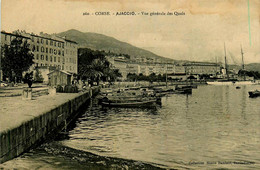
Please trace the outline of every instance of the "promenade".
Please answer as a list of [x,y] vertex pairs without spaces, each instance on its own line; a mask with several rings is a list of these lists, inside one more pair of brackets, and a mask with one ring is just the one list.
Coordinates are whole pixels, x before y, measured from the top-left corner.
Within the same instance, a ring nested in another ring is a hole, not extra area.
[[23,100],[21,95],[23,90],[24,85],[16,87],[0,87],[0,140],[1,144],[0,151],[0,163],[11,159],[20,154],[38,142],[45,139],[50,134],[56,131],[61,126],[63,126],[65,120],[73,118],[74,113],[92,96],[92,92],[97,93],[99,89],[97,86],[78,93],[59,93],[49,94],[47,93],[48,87],[43,85],[34,86],[32,100]]
[[[22,91],[22,87],[8,87],[8,90],[0,90],[0,92],[2,92],[0,96],[0,133],[4,131],[12,129],[19,126],[20,125],[24,122],[31,120],[33,118],[37,117],[42,114],[57,107],[58,106],[82,94],[84,92],[76,93],[57,93],[54,95],[44,95],[37,97],[35,97],[31,100],[22,100],[22,96],[21,95]],[[33,90],[39,90],[40,88],[33,88]],[[5,97],[5,95],[9,96],[11,97]],[[41,87],[42,90],[44,88],[42,87]]]

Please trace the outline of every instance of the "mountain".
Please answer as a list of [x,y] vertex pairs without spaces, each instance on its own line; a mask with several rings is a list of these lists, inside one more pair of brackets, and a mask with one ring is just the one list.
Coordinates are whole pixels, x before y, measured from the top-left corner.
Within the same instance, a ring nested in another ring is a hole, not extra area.
[[[249,64],[245,64],[245,69],[248,71],[256,71],[260,72],[260,63],[251,63]],[[242,69],[242,66],[240,65],[229,65],[229,68],[232,69],[238,69],[236,70]]]
[[78,43],[80,47],[85,48],[89,48],[93,50],[103,50],[107,52],[111,52],[121,54],[127,54],[131,56],[132,57],[140,56],[152,58],[155,58],[166,59],[153,53],[147,50],[142,49],[134,46],[125,42],[120,41],[116,39],[105,35],[94,33],[88,32],[84,33],[74,29],[72,29],[67,31],[56,34],[57,35],[61,37],[65,37],[70,40],[74,41]]

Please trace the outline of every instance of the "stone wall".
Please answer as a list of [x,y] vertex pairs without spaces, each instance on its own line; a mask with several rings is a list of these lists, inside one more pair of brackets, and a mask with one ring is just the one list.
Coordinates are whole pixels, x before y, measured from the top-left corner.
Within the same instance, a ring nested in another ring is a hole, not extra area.
[[84,104],[91,98],[92,94],[96,94],[99,92],[99,88],[93,88],[88,92],[86,92],[67,102],[45,113],[26,122],[23,122],[19,127],[5,131],[0,134],[0,163],[4,162],[18,156],[32,147],[45,140],[49,135],[57,133],[61,128],[65,126],[65,120],[68,121],[71,119],[76,117],[76,113],[83,104]]

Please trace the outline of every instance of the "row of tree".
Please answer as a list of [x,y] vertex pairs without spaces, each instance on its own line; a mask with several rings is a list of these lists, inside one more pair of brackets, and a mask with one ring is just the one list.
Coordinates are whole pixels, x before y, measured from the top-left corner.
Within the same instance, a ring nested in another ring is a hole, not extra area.
[[[127,75],[127,79],[130,81],[148,81],[153,82],[157,81],[162,82],[166,81],[166,74],[160,75],[162,74],[157,75],[154,73],[153,73],[148,76],[144,75],[141,72],[138,76],[136,73],[130,73]],[[172,80],[171,76],[170,78],[169,76],[168,80]]]
[[257,71],[251,71],[243,70],[239,70],[238,75],[241,76],[245,76],[254,77],[256,79],[260,79],[260,73]]

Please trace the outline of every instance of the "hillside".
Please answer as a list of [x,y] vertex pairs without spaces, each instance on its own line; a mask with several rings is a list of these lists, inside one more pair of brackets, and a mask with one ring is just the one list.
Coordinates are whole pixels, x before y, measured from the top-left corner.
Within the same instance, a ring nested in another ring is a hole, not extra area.
[[[256,71],[260,72],[260,63],[249,63],[251,64],[246,64],[245,67],[246,70],[249,71]],[[238,70],[242,68],[242,66],[236,65],[229,65],[229,68],[232,69],[237,69]]]
[[[134,46],[128,43],[120,41],[112,37],[100,34],[88,32],[84,33],[74,29],[72,29],[67,31],[56,34],[61,37],[65,37],[78,43],[81,48],[89,48],[93,50],[103,50],[107,52],[111,52],[119,54],[127,54],[134,58],[134,57],[139,56],[148,57],[150,58],[167,59],[165,58],[157,55],[147,50],[142,49]],[[253,63],[249,64],[245,65],[246,70],[251,71],[256,71],[260,72],[260,63]],[[241,66],[235,65],[230,65],[229,68],[232,69],[241,69]],[[182,64],[186,62],[188,62],[184,60],[172,60],[176,63]]]
[[72,29],[67,31],[63,32],[57,34],[58,36],[65,37],[76,42],[81,46],[79,47],[83,47],[89,48],[95,50],[103,50],[108,52],[108,51],[121,54],[127,54],[131,56],[131,57],[140,56],[152,58],[164,58],[149,51],[139,48],[127,43],[123,42],[111,37],[105,35],[94,33],[88,32],[84,33],[74,29]]

